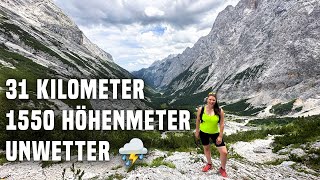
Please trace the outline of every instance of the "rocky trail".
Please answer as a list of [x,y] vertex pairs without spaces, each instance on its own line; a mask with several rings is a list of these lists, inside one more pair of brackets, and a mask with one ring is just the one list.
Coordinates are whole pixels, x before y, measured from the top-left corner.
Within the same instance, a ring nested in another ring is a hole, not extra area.
[[[260,139],[249,143],[245,142],[238,142],[230,146],[230,153],[242,156],[238,157],[231,156],[228,161],[227,168],[228,178],[223,178],[218,174],[218,170],[220,162],[217,157],[212,157],[213,169],[205,173],[200,171],[205,164],[205,158],[202,153],[192,152],[167,152],[156,150],[151,151],[143,160],[138,160],[135,169],[129,172],[121,159],[120,155],[111,156],[109,162],[75,162],[75,169],[85,170],[82,179],[113,179],[117,178],[122,179],[170,179],[174,180],[179,179],[318,179],[315,172],[300,164],[289,161],[284,161],[278,165],[272,165],[267,163],[275,160],[278,158],[285,158],[283,155],[279,156],[271,151],[270,145],[274,138],[271,136],[265,139]],[[66,169],[64,179],[74,179],[74,174],[70,169],[72,162],[66,162],[59,164],[54,164],[43,169],[38,162],[18,162],[16,163],[6,163],[0,167],[0,177],[8,179],[62,179],[62,175],[63,169]],[[150,165],[152,161],[159,157],[164,157],[163,161],[174,164],[174,169],[163,165],[156,167]],[[146,166],[141,166],[141,164],[149,164]]]

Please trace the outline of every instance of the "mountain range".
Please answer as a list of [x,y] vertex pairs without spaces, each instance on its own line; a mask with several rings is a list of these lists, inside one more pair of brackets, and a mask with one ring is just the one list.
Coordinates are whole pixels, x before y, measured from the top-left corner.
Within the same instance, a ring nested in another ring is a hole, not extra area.
[[[91,42],[71,19],[64,14],[51,0],[29,0],[25,1],[13,0],[6,0],[0,2],[0,66],[1,70],[0,75],[0,87],[4,88],[6,79],[11,78],[19,79],[26,78],[28,83],[28,92],[32,95],[35,91],[35,83],[36,79],[45,78],[58,78],[66,80],[73,78],[76,79],[95,79],[104,78],[113,79],[134,78],[130,73],[113,62],[112,56]],[[90,100],[81,102],[95,109],[117,109],[121,108],[130,109],[147,107],[142,101],[136,100]],[[51,100],[57,107],[61,108],[72,107],[81,103],[69,100],[63,101],[55,100]],[[38,104],[34,98],[31,104]],[[43,103],[48,105],[48,101]]]
[[[279,115],[311,115],[320,113],[320,79],[320,66],[319,62],[320,46],[319,42],[320,36],[319,32],[320,2],[315,0],[306,1],[289,0],[285,1],[249,0],[241,0],[235,7],[229,6],[219,13],[208,35],[200,38],[191,48],[186,48],[181,54],[171,55],[164,59],[153,63],[150,67],[132,73],[135,77],[144,79],[147,83],[162,93],[154,99],[150,96],[146,98],[153,104],[165,103],[174,107],[185,105],[195,106],[200,104],[208,92],[213,91],[217,92],[219,100],[229,111],[246,111],[250,115],[272,115],[282,109]],[[73,78],[134,78],[130,73],[113,62],[112,56],[95,45],[86,37],[73,21],[68,18],[51,0],[30,0],[26,1],[6,0],[1,2],[0,21],[1,25],[0,48],[1,52],[0,63],[1,69],[0,87],[4,87],[5,80],[9,78],[27,78],[30,85],[29,91],[34,93],[35,79],[44,77],[68,79]],[[145,101],[131,100],[127,101],[121,100],[111,101],[90,100],[90,102],[83,102],[95,109],[102,108],[147,108]],[[56,106],[73,106],[76,102],[62,102],[54,101]],[[148,92],[153,90],[147,87]]]
[[[6,130],[8,119],[5,114],[11,110],[51,109],[57,110],[74,108],[78,105],[86,105],[87,109],[144,109],[155,106],[165,109],[174,108],[188,108],[193,112],[196,106],[203,104],[203,99],[211,91],[217,92],[219,103],[226,111],[225,132],[224,138],[228,144],[228,159],[227,168],[230,179],[277,179],[281,178],[302,179],[317,179],[319,172],[320,143],[319,138],[319,116],[291,118],[276,118],[256,119],[256,116],[296,116],[320,114],[320,4],[319,0],[241,0],[235,7],[229,6],[218,15],[209,34],[199,39],[193,47],[185,49],[181,54],[171,55],[164,59],[153,63],[149,68],[130,73],[113,62],[112,56],[91,42],[71,19],[66,16],[51,0],[1,0],[0,5],[0,178],[23,179],[75,179],[82,171],[83,179],[195,179],[222,178],[213,170],[206,173],[200,171],[206,160],[201,148],[195,140],[193,132],[127,131],[66,131],[59,128],[59,114],[55,115],[56,128],[51,131],[41,130],[11,131]],[[153,88],[145,87],[146,100],[37,100],[36,95],[36,79],[51,79],[58,78],[66,81],[70,79],[135,78],[143,78]],[[65,141],[110,141],[112,155],[109,162],[76,162],[76,157],[70,162],[11,162],[7,162],[4,152],[6,141],[25,141]],[[143,161],[130,170],[123,165],[123,157],[118,154],[118,149],[126,145],[132,137],[141,138],[149,152]],[[5,95],[6,82],[8,78],[27,79],[27,91],[30,96],[29,100],[8,100]],[[217,150],[212,149],[213,161],[214,170],[220,168],[220,162]],[[255,117],[241,117],[232,115],[249,115]],[[191,127],[195,128],[195,122],[190,119]]]
[[137,77],[143,79],[152,86],[163,92],[165,96],[169,99],[168,103],[174,105],[200,104],[208,92],[213,91],[218,93],[218,99],[229,104],[226,108],[231,110],[239,106],[241,111],[250,111],[249,114],[272,115],[277,107],[290,107],[285,115],[306,115],[319,114],[320,100],[320,25],[320,2],[315,0],[308,1],[288,0],[284,1],[270,0],[241,0],[235,7],[227,6],[217,17],[209,34],[201,38],[190,48],[186,48],[182,53],[175,56],[170,56],[165,59],[153,64],[150,67],[131,73]]

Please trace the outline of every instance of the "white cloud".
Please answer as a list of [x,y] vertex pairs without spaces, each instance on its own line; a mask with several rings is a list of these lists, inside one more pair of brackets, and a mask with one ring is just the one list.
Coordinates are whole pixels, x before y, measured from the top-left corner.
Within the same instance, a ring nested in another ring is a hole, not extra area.
[[136,138],[134,138],[130,140],[130,142],[125,144],[124,147],[120,148],[119,151],[120,154],[146,154],[148,149],[144,148],[143,143],[140,139]]
[[146,7],[144,11],[146,15],[151,17],[154,16],[163,16],[165,13],[157,8],[153,7]]
[[190,47],[201,37],[208,34],[217,15],[221,11],[228,5],[235,5],[240,0],[209,0],[205,1],[183,0],[156,0],[152,1],[138,0],[134,1],[124,0],[93,0],[89,1],[79,0],[54,0],[56,4],[60,7],[70,16],[89,39],[107,52],[113,56],[115,62],[129,71],[136,70],[147,67],[157,60],[161,60],[171,54],[177,54],[182,53],[185,48]]

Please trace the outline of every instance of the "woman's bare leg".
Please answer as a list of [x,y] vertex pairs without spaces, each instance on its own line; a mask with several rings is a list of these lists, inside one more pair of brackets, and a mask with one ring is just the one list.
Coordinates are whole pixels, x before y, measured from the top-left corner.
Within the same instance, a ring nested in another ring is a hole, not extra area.
[[212,164],[211,159],[211,157],[210,144],[208,145],[203,146],[204,150],[204,155],[206,156],[207,162],[208,164]]
[[227,154],[228,154],[226,146],[220,146],[222,147],[217,147],[218,150],[220,154],[221,166],[224,170],[226,167],[227,158]]

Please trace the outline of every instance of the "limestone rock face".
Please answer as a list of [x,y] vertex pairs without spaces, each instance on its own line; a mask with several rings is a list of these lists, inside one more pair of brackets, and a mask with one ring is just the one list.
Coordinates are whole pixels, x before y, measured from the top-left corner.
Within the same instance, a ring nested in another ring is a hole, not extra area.
[[[0,59],[1,77],[6,77],[10,69],[15,69],[19,72],[28,72],[38,74],[33,78],[60,78],[65,80],[72,79],[97,79],[101,78],[110,79],[134,78],[130,73],[113,62],[112,56],[91,42],[71,19],[66,15],[50,0],[28,0],[24,1],[16,0],[4,0],[0,2],[0,48],[1,52]],[[128,101],[118,100],[111,101],[90,100],[91,106],[96,109],[119,108],[131,109],[138,108],[146,108],[145,104],[139,100],[126,100]],[[55,102],[55,105],[61,107],[61,102]],[[14,76],[10,78],[22,78]],[[5,85],[1,83],[0,87]],[[29,77],[28,73],[25,77]]]
[[87,49],[87,53],[92,56],[101,58],[103,60],[112,62],[112,56],[98,47],[88,40],[82,32],[74,22],[67,16],[50,0],[28,0],[24,1],[12,0],[3,0],[0,5],[2,10],[9,13],[7,15],[16,17],[18,21],[25,25],[32,26],[36,29],[50,36],[65,43],[65,40],[75,44],[80,45]]
[[209,34],[199,39],[192,48],[187,48],[183,53],[159,62],[152,66],[133,73],[143,78],[147,75],[155,87],[162,89],[168,93],[183,97],[188,94],[194,94],[209,90],[218,91],[220,99],[227,101],[235,101],[241,99],[250,99],[247,101],[256,106],[266,106],[278,102],[287,102],[293,99],[300,99],[304,103],[311,99],[316,101],[314,106],[319,106],[320,74],[320,2],[315,0],[309,1],[305,0],[301,1],[295,0],[280,1],[272,0],[241,0],[235,7],[229,6],[218,15]]

